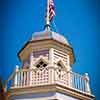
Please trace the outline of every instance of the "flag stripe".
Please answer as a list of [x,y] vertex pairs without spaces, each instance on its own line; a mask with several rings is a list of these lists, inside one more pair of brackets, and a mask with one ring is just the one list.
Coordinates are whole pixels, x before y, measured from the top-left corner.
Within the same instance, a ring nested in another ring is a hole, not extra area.
[[54,3],[53,0],[49,0],[49,20],[52,21],[52,20],[55,15],[54,7]]

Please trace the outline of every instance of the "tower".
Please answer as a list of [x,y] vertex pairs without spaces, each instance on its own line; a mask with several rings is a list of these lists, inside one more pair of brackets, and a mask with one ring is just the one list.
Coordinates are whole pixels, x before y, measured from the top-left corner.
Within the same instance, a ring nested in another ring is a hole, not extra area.
[[[9,96],[9,100],[93,100],[95,99],[93,95],[91,93],[89,83],[89,78],[87,73],[83,75],[83,76],[77,73],[73,72],[72,73],[72,69],[71,65],[74,64],[75,60],[73,49],[70,45],[66,38],[58,33],[50,30],[50,19],[51,17],[51,20],[54,15],[53,1],[52,0],[48,0],[47,5],[47,10],[46,23],[45,30],[41,32],[36,32],[33,34],[31,39],[25,44],[23,48],[19,51],[18,56],[22,63],[22,67],[20,69],[17,65],[16,68],[16,69],[12,75],[13,76],[9,79],[13,80],[11,88],[8,91]],[[51,12],[51,16],[50,14]]]

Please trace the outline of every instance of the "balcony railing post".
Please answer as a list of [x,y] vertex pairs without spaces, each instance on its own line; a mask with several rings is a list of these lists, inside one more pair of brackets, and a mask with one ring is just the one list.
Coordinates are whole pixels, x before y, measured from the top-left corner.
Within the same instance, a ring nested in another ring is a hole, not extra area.
[[49,83],[53,83],[54,81],[54,68],[53,70],[54,64],[53,65],[54,59],[54,49],[52,48],[50,48],[49,53],[49,61],[48,70],[49,74],[48,72],[49,76]]
[[69,58],[69,54],[67,58],[68,59],[67,72],[68,82],[68,86],[71,87],[72,86],[71,82],[72,84],[72,78],[71,77],[72,73],[69,60],[71,60]]
[[89,93],[90,95],[91,91],[90,91],[89,78],[88,73],[85,73],[84,80],[85,78],[86,84],[86,93]]
[[19,67],[20,66],[16,65],[15,73],[14,86],[16,87],[18,84],[18,75]]
[[68,76],[68,86],[71,87],[72,87],[72,76],[71,78],[72,74],[72,71],[69,71],[67,72]]

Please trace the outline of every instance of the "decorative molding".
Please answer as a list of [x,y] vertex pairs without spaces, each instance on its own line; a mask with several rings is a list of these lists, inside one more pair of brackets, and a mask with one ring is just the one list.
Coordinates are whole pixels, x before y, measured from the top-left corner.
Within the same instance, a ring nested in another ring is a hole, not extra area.
[[15,88],[11,89],[7,92],[10,94],[10,97],[13,96],[17,95],[15,96],[28,94],[43,93],[52,92],[56,92],[65,93],[63,94],[68,95],[74,98],[76,98],[82,100],[95,100],[95,97],[92,95],[84,93],[85,92],[78,91],[72,88],[60,85],[61,84],[50,84],[46,85],[32,87],[19,88]]
[[[73,63],[74,59],[73,51],[72,48],[67,45],[60,43],[57,41],[50,39],[46,39],[48,40],[36,41],[28,42],[24,47],[18,54],[19,57],[22,61],[27,58],[27,57],[31,52],[41,50],[53,48],[63,52],[66,54],[66,53],[70,55],[71,62],[69,63]],[[36,48],[33,48],[34,47]]]

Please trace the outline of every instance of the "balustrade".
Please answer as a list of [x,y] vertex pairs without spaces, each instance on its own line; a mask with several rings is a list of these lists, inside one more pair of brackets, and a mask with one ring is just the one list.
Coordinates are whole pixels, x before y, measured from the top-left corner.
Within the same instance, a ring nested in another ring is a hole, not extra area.
[[30,82],[30,72],[32,72],[28,69],[29,70],[24,69],[22,70],[18,70],[20,71],[15,72],[15,82],[14,86],[16,87],[20,87],[21,85],[21,87],[25,86],[29,86]]
[[22,69],[18,70],[18,67],[15,73],[14,79],[12,80],[14,80],[14,84],[13,88],[23,87],[42,85],[48,84],[57,83],[68,87],[71,88],[78,90],[83,92],[90,93],[89,82],[89,78],[87,74],[86,74],[83,76],[80,75],[80,74],[72,72],[68,71],[70,72],[63,71],[65,70],[59,70],[58,68],[56,69],[52,69],[54,70],[53,73],[54,77],[53,79],[55,80],[52,80],[53,82],[50,82],[50,78],[51,79],[50,76],[52,76],[49,72],[49,70],[52,70],[48,68],[40,69]]

